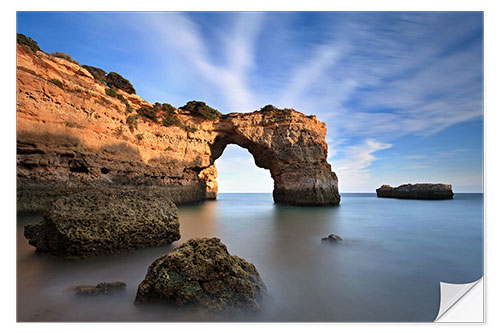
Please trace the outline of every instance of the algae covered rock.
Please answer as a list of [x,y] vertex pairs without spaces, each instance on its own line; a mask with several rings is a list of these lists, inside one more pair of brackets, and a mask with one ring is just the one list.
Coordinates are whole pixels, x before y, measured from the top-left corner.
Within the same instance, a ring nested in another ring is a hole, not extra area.
[[139,286],[136,298],[136,304],[152,301],[161,301],[178,305],[196,305],[210,310],[241,309],[259,310],[259,300],[266,290],[265,285],[254,265],[234,255],[230,255],[225,245],[217,238],[199,238],[192,239],[178,247],[171,252],[158,258],[149,266],[146,277]]
[[93,255],[108,254],[151,246],[158,246],[170,243],[180,238],[177,208],[168,197],[142,190],[124,189],[94,189],[60,198],[55,201],[40,223],[26,226],[24,232],[25,237],[29,240],[29,244],[36,247],[36,252],[69,257],[81,257]]
[[125,292],[126,288],[126,283],[121,281],[117,281],[115,282],[101,282],[94,286],[90,285],[78,285],[75,289],[77,295],[89,296],[106,295],[111,295],[119,293]]

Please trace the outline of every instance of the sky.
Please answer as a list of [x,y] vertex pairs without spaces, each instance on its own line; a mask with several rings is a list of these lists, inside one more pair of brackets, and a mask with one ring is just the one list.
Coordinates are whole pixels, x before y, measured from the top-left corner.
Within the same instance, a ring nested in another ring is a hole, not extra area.
[[[327,125],[328,160],[339,179],[339,192],[373,192],[384,183],[394,186],[407,183],[432,182],[452,184],[455,192],[483,192],[483,14],[479,12],[191,12],[142,12],[138,13],[86,12],[17,12],[17,31],[33,38],[45,52],[62,51],[81,63],[120,73],[134,85],[138,95],[150,102],[166,102],[178,107],[190,100],[201,100],[224,113],[255,111],[268,104],[294,109],[308,115],[313,114]],[[219,192],[272,192],[273,183],[268,170],[257,168],[249,151],[231,144],[217,161]]]

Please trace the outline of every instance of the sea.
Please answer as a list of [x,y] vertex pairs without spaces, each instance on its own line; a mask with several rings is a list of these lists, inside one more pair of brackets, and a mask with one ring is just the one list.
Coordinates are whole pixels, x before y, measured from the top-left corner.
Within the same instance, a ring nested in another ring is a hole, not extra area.
[[[334,207],[298,207],[273,204],[272,194],[230,194],[220,193],[217,200],[179,207],[181,239],[168,246],[149,248],[117,255],[97,257],[82,261],[69,261],[47,256],[36,255],[34,249],[23,236],[23,226],[43,220],[41,216],[19,216],[17,220],[17,320],[21,322],[307,322],[431,322],[437,317],[440,301],[440,282],[455,283],[470,283],[483,277],[483,194],[456,193],[453,200],[431,201],[378,198],[372,193],[341,193],[341,205]],[[137,287],[144,278],[148,267],[155,259],[193,237],[219,237],[231,253],[243,258],[255,265],[267,287],[267,292],[259,312],[212,313],[196,308],[185,308],[159,304],[134,305]],[[96,297],[83,297],[75,294],[74,287],[81,284],[96,284],[105,281],[124,281],[128,285],[125,293]],[[320,240],[333,232],[344,240],[331,244]]]

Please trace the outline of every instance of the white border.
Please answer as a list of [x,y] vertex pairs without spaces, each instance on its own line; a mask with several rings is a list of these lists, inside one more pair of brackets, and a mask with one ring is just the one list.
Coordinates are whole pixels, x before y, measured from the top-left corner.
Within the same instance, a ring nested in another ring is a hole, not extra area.
[[224,0],[167,2],[153,1],[116,1],[88,0],[84,2],[23,0],[16,3],[3,4],[1,14],[2,34],[2,94],[3,98],[2,131],[2,158],[1,169],[3,178],[2,205],[3,220],[2,245],[2,306],[0,310],[3,331],[26,331],[57,332],[117,329],[121,332],[134,332],[138,329],[155,330],[163,330],[167,329],[180,330],[193,329],[205,332],[265,330],[285,329],[289,332],[301,332],[306,329],[322,330],[341,329],[347,331],[362,329],[370,329],[376,332],[397,331],[419,332],[423,329],[428,330],[443,329],[456,331],[485,329],[499,331],[498,303],[494,295],[498,295],[498,285],[489,281],[500,281],[498,266],[493,266],[486,261],[485,271],[486,309],[486,325],[430,324],[232,324],[52,324],[15,324],[16,302],[15,276],[16,268],[15,255],[15,176],[15,66],[14,39],[16,11],[25,10],[107,10],[148,11],[167,10],[178,11],[195,10],[199,11],[210,10],[262,10],[285,11],[306,10],[367,11],[371,10],[408,11],[485,11],[485,158],[485,259],[499,252],[496,236],[500,235],[498,213],[491,208],[498,206],[497,184],[500,167],[498,160],[498,114],[500,110],[498,99],[500,85],[498,84],[500,56],[498,42],[498,34],[500,30],[500,19],[497,1],[457,1],[422,0],[413,2],[388,0],[368,1],[318,1],[314,0],[300,1],[282,1],[258,0],[241,2]]

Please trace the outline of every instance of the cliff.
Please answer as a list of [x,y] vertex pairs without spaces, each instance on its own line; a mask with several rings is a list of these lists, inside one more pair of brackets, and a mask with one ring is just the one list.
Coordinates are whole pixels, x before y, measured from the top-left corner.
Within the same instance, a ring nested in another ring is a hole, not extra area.
[[228,144],[236,144],[249,150],[257,166],[269,169],[274,180],[274,200],[278,203],[301,205],[333,205],[339,203],[337,179],[327,162],[326,125],[315,118],[290,109],[281,110],[269,106],[253,113],[235,113],[206,117],[192,110],[166,109],[159,104],[154,105],[131,93],[118,89],[111,89],[84,67],[71,61],[17,45],[17,175],[19,212],[42,212],[57,197],[89,187],[146,186],[151,190],[169,192],[174,202],[181,203],[217,198],[217,189],[215,160],[220,157]]
[[441,200],[446,199],[453,199],[452,185],[440,184],[423,183],[421,184],[407,184],[398,186],[394,188],[388,185],[383,185],[378,189],[376,191],[378,197],[409,199]]

